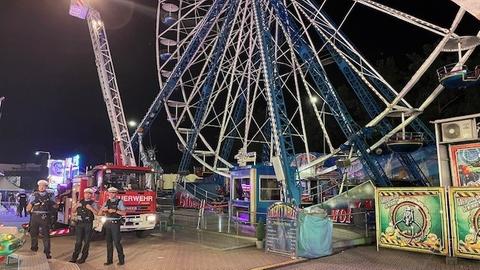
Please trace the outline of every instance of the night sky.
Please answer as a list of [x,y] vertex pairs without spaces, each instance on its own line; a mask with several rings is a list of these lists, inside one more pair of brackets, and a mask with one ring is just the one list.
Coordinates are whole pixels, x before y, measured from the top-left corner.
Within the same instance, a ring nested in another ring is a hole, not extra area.
[[[111,131],[100,88],[86,21],[68,15],[69,0],[0,0],[0,96],[7,97],[0,122],[0,163],[18,163],[35,161],[34,150],[50,151],[54,158],[64,158],[78,153],[82,156],[84,164],[94,164],[112,160]],[[155,17],[157,1],[139,0],[104,0],[98,8],[104,19],[110,46],[127,120],[133,119],[140,121],[158,91],[155,56]],[[421,52],[423,44],[436,42],[440,37],[363,6],[358,5],[345,25],[344,32],[372,63],[385,55],[399,57],[408,52]],[[411,0],[396,1],[378,1],[444,27],[448,28],[456,13],[458,6],[446,0],[427,1]],[[177,149],[175,135],[162,114],[145,137],[145,145],[155,144],[161,164],[174,167],[179,161],[180,153]],[[349,0],[329,0],[326,9],[337,24],[353,2]],[[474,35],[480,28],[480,23],[467,14],[464,22],[457,33]]]

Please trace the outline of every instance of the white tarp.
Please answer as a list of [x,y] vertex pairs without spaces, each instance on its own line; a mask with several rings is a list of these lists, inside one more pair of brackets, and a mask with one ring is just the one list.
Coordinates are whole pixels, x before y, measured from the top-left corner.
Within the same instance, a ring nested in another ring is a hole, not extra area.
[[0,177],[0,191],[24,191],[24,189],[22,189],[19,187],[13,184],[4,177]]
[[451,0],[460,6],[474,16],[479,20],[480,20],[480,1],[478,0]]

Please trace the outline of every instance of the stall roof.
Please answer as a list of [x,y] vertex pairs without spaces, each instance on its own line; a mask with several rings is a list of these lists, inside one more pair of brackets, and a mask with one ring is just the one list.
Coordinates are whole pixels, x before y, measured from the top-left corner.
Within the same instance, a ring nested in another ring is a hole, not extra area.
[[21,188],[16,186],[10,182],[6,179],[4,178],[0,178],[0,191],[23,191],[25,190]]

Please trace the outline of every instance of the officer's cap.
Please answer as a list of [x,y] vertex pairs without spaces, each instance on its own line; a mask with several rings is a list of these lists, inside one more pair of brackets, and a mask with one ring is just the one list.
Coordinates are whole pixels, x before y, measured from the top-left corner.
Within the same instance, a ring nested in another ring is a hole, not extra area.
[[41,185],[49,186],[47,185],[49,184],[48,181],[42,179],[38,181],[37,184],[38,185],[40,186]]
[[89,188],[86,188],[84,191],[84,193],[89,193],[93,194],[94,193],[93,189]]
[[109,187],[107,191],[113,193],[117,193],[118,191],[118,189],[114,187],[110,187],[110,189]]

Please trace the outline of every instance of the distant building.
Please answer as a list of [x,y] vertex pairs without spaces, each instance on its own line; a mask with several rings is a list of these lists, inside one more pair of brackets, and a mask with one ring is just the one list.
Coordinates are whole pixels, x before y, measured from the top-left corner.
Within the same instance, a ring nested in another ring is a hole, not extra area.
[[35,189],[36,183],[40,178],[45,177],[48,173],[47,168],[39,164],[31,163],[24,163],[20,164],[0,164],[0,176],[11,177],[20,177],[20,187],[24,189],[29,190]]

